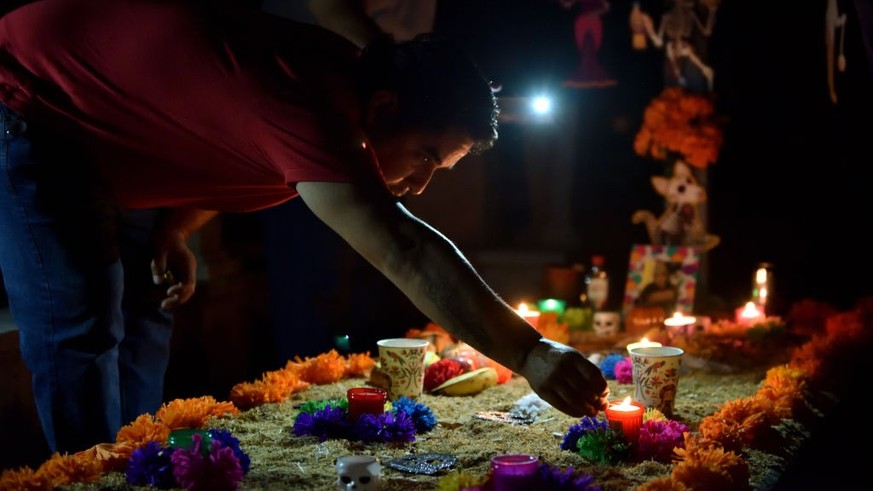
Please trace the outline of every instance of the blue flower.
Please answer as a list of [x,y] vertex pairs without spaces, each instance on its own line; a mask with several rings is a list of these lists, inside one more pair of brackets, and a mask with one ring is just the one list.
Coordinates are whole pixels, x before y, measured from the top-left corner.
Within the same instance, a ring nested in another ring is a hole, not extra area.
[[577,451],[577,445],[579,438],[590,432],[599,430],[606,431],[609,427],[609,422],[586,416],[580,419],[579,423],[572,425],[564,436],[560,446],[561,450]]
[[607,356],[601,361],[600,365],[600,369],[606,379],[615,379],[615,365],[625,359],[624,355],[614,353]]
[[177,486],[173,471],[171,459],[174,449],[163,447],[155,441],[150,441],[143,446],[133,451],[127,466],[126,473],[127,483],[138,486],[152,486],[162,489],[169,489]]
[[396,414],[402,411],[408,414],[412,419],[414,423],[416,431],[422,433],[429,431],[435,427],[437,423],[436,418],[431,409],[427,406],[421,403],[420,404],[405,396],[403,396],[393,403],[393,412]]

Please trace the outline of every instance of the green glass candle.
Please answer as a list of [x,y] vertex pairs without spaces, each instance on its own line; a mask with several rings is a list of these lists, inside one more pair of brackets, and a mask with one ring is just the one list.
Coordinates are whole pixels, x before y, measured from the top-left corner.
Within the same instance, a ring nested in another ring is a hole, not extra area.
[[178,429],[171,432],[168,438],[168,444],[171,448],[176,449],[184,448],[189,450],[194,446],[193,435],[197,434],[201,436],[201,451],[204,455],[209,453],[211,445],[212,437],[210,431],[186,428],[184,429]]

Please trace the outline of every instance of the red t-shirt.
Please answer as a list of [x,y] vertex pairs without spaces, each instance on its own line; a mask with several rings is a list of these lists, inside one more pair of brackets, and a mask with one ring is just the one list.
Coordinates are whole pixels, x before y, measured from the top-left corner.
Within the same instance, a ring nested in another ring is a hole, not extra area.
[[349,182],[357,168],[379,173],[372,153],[362,148],[363,135],[358,124],[360,113],[351,75],[360,52],[353,44],[329,31],[256,11],[193,7],[184,2],[136,0],[40,0],[0,17],[0,101],[29,120],[62,128],[82,141],[121,205],[129,207],[186,206],[224,211],[250,211],[276,205],[297,195],[293,184],[303,181]]

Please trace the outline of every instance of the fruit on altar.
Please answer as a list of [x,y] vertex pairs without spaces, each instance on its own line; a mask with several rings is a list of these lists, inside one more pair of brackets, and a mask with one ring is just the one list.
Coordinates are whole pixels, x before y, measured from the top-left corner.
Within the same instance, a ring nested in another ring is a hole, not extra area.
[[496,370],[491,367],[483,367],[457,376],[450,379],[432,390],[434,394],[450,396],[465,396],[478,394],[486,389],[497,385],[498,375]]

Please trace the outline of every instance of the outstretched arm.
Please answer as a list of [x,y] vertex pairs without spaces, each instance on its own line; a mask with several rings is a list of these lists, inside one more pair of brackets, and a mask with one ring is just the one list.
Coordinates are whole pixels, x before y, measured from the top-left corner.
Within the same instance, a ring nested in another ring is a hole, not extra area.
[[559,410],[573,416],[594,415],[605,406],[608,386],[599,369],[576,350],[544,338],[492,291],[454,244],[432,227],[415,217],[386,194],[345,183],[304,182],[297,185],[297,191],[310,209],[398,287],[429,318],[489,357],[525,377],[535,392]]

